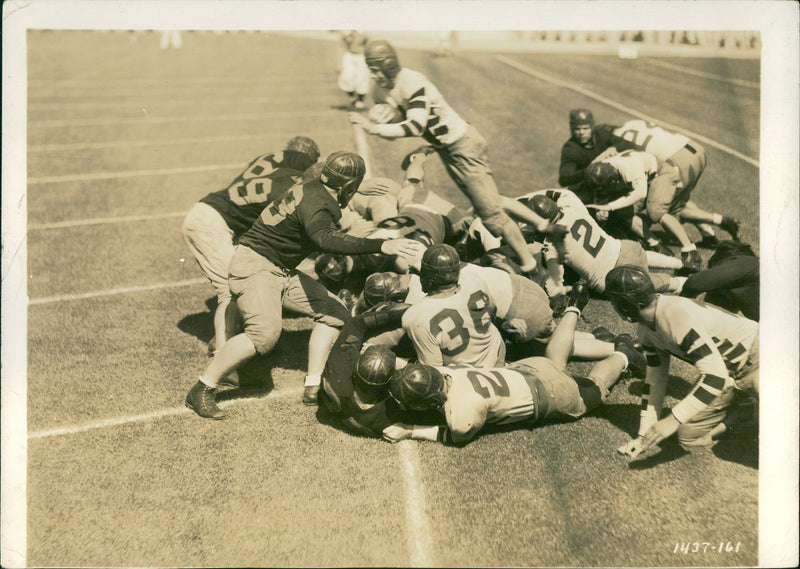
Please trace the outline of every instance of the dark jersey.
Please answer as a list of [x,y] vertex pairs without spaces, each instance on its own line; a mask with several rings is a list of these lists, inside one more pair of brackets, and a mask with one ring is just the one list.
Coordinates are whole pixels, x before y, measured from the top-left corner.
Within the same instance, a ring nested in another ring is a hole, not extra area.
[[[421,414],[410,414],[399,407],[387,391],[373,396],[375,400],[368,404],[359,399],[352,380],[361,351],[366,334],[374,335],[399,327],[402,315],[406,310],[402,308],[383,312],[365,313],[349,320],[342,329],[332,349],[323,374],[320,401],[333,415],[338,424],[349,431],[359,435],[376,438],[381,438],[383,429],[397,422],[431,423],[431,418]],[[434,420],[441,420],[436,415]]]
[[266,204],[282,196],[285,191],[300,180],[303,172],[283,166],[283,153],[270,153],[255,158],[241,174],[225,189],[210,193],[199,201],[207,204],[217,210],[234,233],[234,239],[238,237],[250,228],[261,212]]
[[693,298],[705,292],[705,301],[735,313],[741,311],[744,316],[752,320],[758,321],[760,316],[759,259],[753,256],[745,255],[737,255],[721,262],[717,265],[689,276],[683,286],[681,296]]
[[337,227],[342,213],[337,202],[316,178],[295,185],[285,192],[281,199],[270,204],[263,210],[250,229],[240,237],[240,244],[248,246],[278,266],[287,269],[293,269],[309,254],[320,250],[332,253],[347,254],[379,253],[384,239],[371,239],[357,238],[344,233]]
[[618,151],[622,151],[634,148],[634,144],[612,133],[614,126],[606,125],[600,125],[594,129],[590,146],[579,145],[572,137],[563,145],[559,170],[559,185],[569,188],[585,202],[590,197],[589,188],[585,187],[585,172],[590,163],[605,150],[612,146],[616,147]]

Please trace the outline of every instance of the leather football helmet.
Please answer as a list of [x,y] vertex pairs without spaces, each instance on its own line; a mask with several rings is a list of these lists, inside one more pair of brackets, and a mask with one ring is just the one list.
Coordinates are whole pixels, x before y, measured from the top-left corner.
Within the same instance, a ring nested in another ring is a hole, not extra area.
[[366,164],[360,155],[347,151],[336,151],[327,157],[319,176],[320,182],[337,193],[339,207],[345,207],[353,196],[357,192],[366,172]]
[[363,294],[365,303],[368,308],[385,301],[394,302],[404,302],[407,292],[401,285],[400,278],[398,274],[391,272],[382,272],[370,275],[366,280],[364,285]]
[[396,360],[396,356],[389,347],[382,345],[374,345],[367,348],[360,356],[356,366],[355,377],[368,386],[374,387],[387,385],[395,372]]
[[574,109],[569,112],[570,129],[573,129],[578,126],[588,124],[593,128],[595,123],[591,110],[579,108],[581,109]]
[[305,164],[297,169],[305,170],[319,160],[320,155],[320,151],[315,141],[309,138],[301,136],[296,136],[289,140],[286,145],[284,152],[293,152],[302,155],[302,160]]
[[408,365],[391,379],[389,384],[390,394],[407,410],[421,411],[438,408],[444,405],[447,399],[445,392],[445,383],[444,376],[437,370],[431,366],[416,363]]
[[592,163],[587,167],[586,174],[586,178],[589,184],[594,188],[608,191],[619,187],[622,181],[619,171],[612,165],[606,162],[601,161]]
[[365,50],[365,59],[368,67],[373,67],[378,69],[386,78],[392,82],[394,81],[402,68],[401,68],[396,51],[390,43],[384,40],[373,40],[367,43]]
[[655,299],[656,292],[649,274],[642,268],[632,265],[622,265],[613,269],[607,274],[605,282],[605,293],[610,299],[614,308],[622,317],[631,322],[639,321],[639,309],[648,305]]
[[420,275],[421,285],[423,292],[430,293],[447,286],[457,284],[459,279],[461,262],[457,250],[452,246],[445,244],[435,244],[427,249],[423,255],[421,262]]

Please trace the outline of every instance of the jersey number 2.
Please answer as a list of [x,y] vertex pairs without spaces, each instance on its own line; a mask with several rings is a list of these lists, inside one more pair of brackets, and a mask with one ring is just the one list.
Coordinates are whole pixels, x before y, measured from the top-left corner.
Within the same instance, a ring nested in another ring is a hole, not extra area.
[[571,233],[574,239],[580,243],[583,247],[592,257],[596,257],[605,243],[606,239],[601,235],[594,245],[591,244],[592,231],[592,227],[589,222],[584,219],[577,219],[571,228]]

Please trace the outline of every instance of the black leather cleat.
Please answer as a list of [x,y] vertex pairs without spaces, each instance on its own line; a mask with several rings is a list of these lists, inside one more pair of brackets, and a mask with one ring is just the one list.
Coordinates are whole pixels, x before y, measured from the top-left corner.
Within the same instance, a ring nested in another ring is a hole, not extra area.
[[187,407],[193,410],[201,417],[215,419],[221,419],[226,416],[218,407],[216,403],[215,394],[216,390],[199,381],[190,389],[185,402]]
[[315,385],[313,386],[305,386],[302,399],[303,404],[307,406],[314,406],[318,404],[318,395],[321,385]]
[[589,289],[585,282],[578,282],[572,286],[572,290],[569,294],[567,305],[569,307],[575,307],[582,311],[588,303],[589,299]]
[[718,226],[730,234],[731,238],[735,241],[739,241],[738,233],[739,229],[739,221],[729,216],[723,216],[722,221]]
[[624,354],[628,360],[628,369],[633,376],[643,378],[646,371],[646,361],[644,355],[636,349],[633,338],[628,334],[620,334],[615,338],[614,343],[615,350]]

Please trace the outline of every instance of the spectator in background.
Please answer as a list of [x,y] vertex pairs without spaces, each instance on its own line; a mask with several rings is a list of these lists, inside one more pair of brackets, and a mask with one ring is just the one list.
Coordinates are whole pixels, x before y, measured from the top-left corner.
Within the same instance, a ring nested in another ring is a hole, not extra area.
[[632,143],[611,132],[611,128],[596,128],[592,112],[587,109],[574,109],[569,112],[569,121],[571,136],[569,140],[565,142],[562,148],[558,183],[563,187],[568,187],[585,203],[591,203],[592,194],[586,183],[586,169],[594,160],[601,160],[623,150],[634,148]]
[[181,32],[178,30],[165,30],[161,32],[160,45],[160,49],[164,50],[172,48],[176,49],[180,49],[182,46]]
[[363,109],[367,106],[364,100],[369,88],[370,75],[364,56],[364,50],[367,40],[366,36],[355,30],[350,30],[341,37],[344,45],[344,52],[342,56],[340,74],[338,80],[338,87],[348,95],[350,104],[355,109]]

